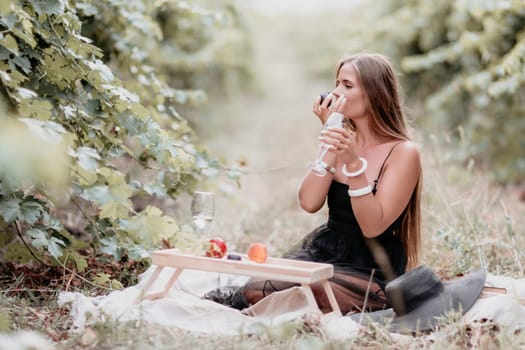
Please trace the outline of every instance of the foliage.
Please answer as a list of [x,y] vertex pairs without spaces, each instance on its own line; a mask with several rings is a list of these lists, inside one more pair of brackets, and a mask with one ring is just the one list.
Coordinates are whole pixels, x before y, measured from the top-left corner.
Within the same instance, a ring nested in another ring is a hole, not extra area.
[[[403,1],[397,0],[386,0],[374,4],[366,3],[366,7],[355,12],[360,14],[340,25],[336,32],[345,32],[348,39],[342,46],[340,38],[335,42],[320,40],[321,45],[330,46],[328,52],[338,57],[347,52],[376,51],[389,55],[402,74],[402,82],[411,104],[416,104],[422,101],[425,109],[417,118],[419,124],[432,132],[450,132],[469,145],[465,152],[457,152],[458,159],[468,160],[472,159],[489,168],[495,180],[504,183],[522,180],[525,173],[525,140],[522,136],[525,132],[525,102],[525,8],[522,1],[502,0],[449,0],[437,2],[418,0]],[[331,38],[323,33],[323,38]]]
[[[14,1],[2,2],[0,10],[0,84],[10,110],[2,116],[2,147],[0,153],[0,226],[2,234],[3,260],[24,262],[33,259],[50,264],[74,263],[79,272],[87,267],[85,255],[109,254],[118,260],[125,255],[133,259],[146,258],[149,251],[162,246],[198,244],[190,233],[182,230],[174,218],[151,204],[143,210],[133,205],[136,198],[176,199],[181,193],[191,191],[197,182],[218,176],[224,171],[233,177],[237,174],[207,155],[187,121],[176,111],[181,104],[202,100],[204,93],[173,82],[178,74],[168,72],[156,60],[168,53],[174,62],[189,60],[185,53],[174,48],[188,46],[193,32],[183,35],[169,26],[199,28],[201,36],[195,38],[192,52],[196,55],[206,52],[201,61],[203,66],[216,60],[212,50],[206,49],[206,43],[213,42],[215,32],[233,31],[225,14],[203,10],[181,1],[106,1],[84,0]],[[81,219],[72,224],[67,219],[81,215]],[[231,68],[216,62],[217,70]],[[192,66],[187,66],[187,76],[192,76]],[[222,43],[234,45],[225,38]]]
[[[171,2],[165,2],[156,16],[163,33],[163,40],[162,45],[159,49],[159,55],[155,55],[152,59],[155,65],[163,70],[167,78],[175,86],[188,89],[206,85],[208,93],[231,95],[251,81],[252,73],[249,63],[252,59],[248,31],[243,17],[236,8],[228,0],[200,1],[203,5],[219,9],[220,13],[208,12],[194,8]],[[211,24],[220,25],[224,28],[219,32],[211,32],[209,28]],[[170,19],[182,17],[185,21],[174,21]]]

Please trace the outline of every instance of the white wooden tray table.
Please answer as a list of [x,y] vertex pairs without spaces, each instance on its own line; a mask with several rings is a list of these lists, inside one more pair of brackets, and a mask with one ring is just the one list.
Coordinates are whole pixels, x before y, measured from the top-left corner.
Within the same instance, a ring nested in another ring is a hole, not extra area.
[[[333,266],[329,264],[303,261],[298,260],[269,257],[265,263],[257,263],[252,261],[244,254],[238,254],[242,260],[236,260],[212,258],[183,253],[176,249],[156,250],[152,256],[152,263],[156,268],[144,285],[143,290],[137,301],[159,298],[165,296],[179,277],[183,270],[199,270],[212,272],[233,274],[297,283],[301,285],[309,303],[315,311],[319,309],[310,285],[319,282],[323,287],[331,306],[332,311],[322,316],[341,316],[340,310],[328,280],[333,276]],[[176,268],[164,287],[158,291],[149,291],[162,271],[166,267]]]

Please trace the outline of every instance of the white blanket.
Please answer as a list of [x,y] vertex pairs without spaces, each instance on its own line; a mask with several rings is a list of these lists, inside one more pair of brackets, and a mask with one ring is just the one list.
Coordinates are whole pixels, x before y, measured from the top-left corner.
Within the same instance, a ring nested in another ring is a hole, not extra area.
[[[200,299],[203,294],[218,287],[219,277],[218,273],[184,270],[174,286],[165,297],[154,300],[146,300],[135,304],[136,298],[140,295],[142,286],[152,272],[151,267],[143,275],[139,284],[120,291],[114,291],[105,296],[88,297],[80,293],[61,292],[58,299],[59,306],[71,302],[71,314],[75,329],[80,330],[91,323],[105,320],[122,321],[141,320],[166,326],[171,326],[195,332],[229,335],[252,333],[260,331],[263,327],[276,325],[301,318],[311,322],[319,321],[318,325],[322,328],[327,336],[339,339],[348,339],[357,335],[360,326],[348,317],[340,317],[322,318],[309,306],[301,288],[293,288],[289,290],[275,293],[242,312],[208,300]],[[479,299],[463,317],[466,323],[484,319],[491,320],[503,326],[514,327],[525,327],[525,308],[520,304],[519,299],[525,299],[525,279],[516,279],[488,274],[486,285],[506,288],[508,293],[492,297]],[[248,278],[221,274],[222,285],[243,285]],[[167,268],[160,274],[154,287],[165,285],[173,270]]]

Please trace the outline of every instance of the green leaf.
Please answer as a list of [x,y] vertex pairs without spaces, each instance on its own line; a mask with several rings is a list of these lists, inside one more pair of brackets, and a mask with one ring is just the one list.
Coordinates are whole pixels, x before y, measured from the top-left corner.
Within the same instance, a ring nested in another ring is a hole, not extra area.
[[38,97],[38,95],[35,91],[25,88],[20,87],[20,88],[17,89],[17,94],[19,99],[30,99]]
[[131,203],[129,199],[133,192],[134,191],[130,184],[127,183],[123,174],[107,168],[99,168],[99,176],[105,179],[106,185],[95,186],[84,190],[82,194],[82,197],[88,200],[93,201],[97,204],[102,207],[107,217],[114,217],[118,213],[123,214],[129,210]]
[[100,91],[108,90],[109,91],[116,86],[110,85],[104,85],[111,82],[115,79],[113,74],[109,68],[100,60],[97,59],[93,61],[88,61],[86,62],[90,70],[87,77],[88,79],[93,85],[96,88]]
[[0,36],[0,45],[1,45],[16,55],[20,54],[19,53],[19,48],[16,40],[12,35],[8,34],[4,36]]
[[27,234],[31,237],[33,246],[38,247],[43,246],[47,246],[49,241],[48,236],[46,232],[40,229],[34,228],[32,228],[27,231]]
[[12,88],[17,88],[19,85],[27,80],[27,76],[19,72],[16,68],[6,64],[0,61],[0,76],[2,79],[3,83]]
[[52,236],[48,238],[48,234],[44,231],[40,229],[36,228],[32,228],[27,231],[27,233],[31,238],[31,244],[35,247],[43,247],[48,250],[48,251],[53,257],[58,258],[63,255],[62,248],[66,246],[64,242],[57,238]]
[[58,50],[51,47],[43,50],[43,69],[45,70],[46,74],[45,78],[49,81],[57,85],[61,89],[69,88],[73,82],[82,77],[81,72],[74,63],[75,61],[74,57],[64,56]]
[[110,288],[116,290],[123,290],[124,288],[124,287],[121,282],[115,279],[111,279],[110,282]]
[[0,201],[0,211],[3,215],[4,219],[7,223],[10,223],[14,221],[20,216],[21,216],[20,203],[21,201],[18,199],[8,199],[10,200]]
[[[26,246],[22,243],[18,241],[13,241],[5,247],[3,255],[3,261],[13,261],[21,263],[26,263],[32,261],[34,258],[31,253]],[[33,252],[37,255],[38,256],[37,252]]]
[[102,273],[98,273],[96,277],[93,279],[93,283],[98,284],[96,285],[104,286],[108,285],[111,278],[111,275],[101,272]]
[[52,256],[56,258],[60,258],[63,254],[62,247],[66,246],[64,242],[61,240],[55,237],[51,237],[49,241],[48,242],[47,249]]
[[121,258],[122,254],[122,249],[119,244],[119,243],[115,237],[106,237],[102,239],[101,240],[102,247],[100,249],[101,252],[104,253],[111,255],[118,261]]
[[31,0],[30,2],[37,13],[42,14],[48,13],[49,14],[59,15],[63,13],[65,8],[63,2],[60,0]]
[[108,286],[113,289],[119,289],[119,290],[123,289],[123,285],[117,280],[116,279],[112,279],[110,274],[104,273],[99,273],[98,272],[97,277],[94,278],[93,283],[103,286]]
[[161,209],[151,206],[147,206],[145,210],[126,221],[122,221],[121,228],[127,232],[136,242],[140,242],[147,247],[152,247],[159,243],[164,239],[168,239],[175,235],[180,230],[174,218],[163,215]]
[[85,258],[77,252],[73,251],[69,251],[67,257],[72,260],[75,264],[76,268],[78,272],[84,272],[88,266],[88,264]]
[[94,149],[90,147],[79,147],[76,151],[78,158],[78,164],[84,169],[90,171],[96,170],[98,167],[98,162],[101,158],[99,153]]
[[43,207],[38,202],[32,201],[24,201],[20,207],[20,214],[18,219],[22,220],[31,225],[35,223],[39,220],[41,216],[43,211]]
[[[98,178],[98,176],[95,171],[88,171],[79,166],[78,163],[72,168],[73,174],[76,174],[77,182],[78,186],[82,188],[88,188],[94,185]],[[83,198],[87,199],[91,196],[86,192],[82,194]]]
[[108,218],[116,220],[117,219],[124,218],[128,216],[131,209],[131,201],[128,206],[120,203],[114,202],[110,202],[101,206],[99,216],[102,218]]
[[133,244],[128,247],[127,248],[129,257],[132,259],[138,260],[143,259],[150,257],[150,253],[147,249],[146,250],[142,244]]
[[61,143],[64,139],[63,134],[67,133],[62,125],[52,121],[42,121],[37,119],[27,118],[19,118],[19,120],[23,122],[34,135],[39,137],[43,141],[53,144]]
[[49,229],[51,229],[57,232],[59,232],[63,235],[64,228],[60,220],[55,217],[51,216],[48,212],[44,210],[42,213],[42,224],[46,226]]

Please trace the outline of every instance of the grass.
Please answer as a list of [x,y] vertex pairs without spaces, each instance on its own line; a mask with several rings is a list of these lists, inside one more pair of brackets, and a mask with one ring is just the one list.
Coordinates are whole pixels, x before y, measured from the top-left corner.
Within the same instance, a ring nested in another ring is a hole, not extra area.
[[[228,337],[192,333],[141,322],[116,323],[109,321],[96,323],[80,333],[71,332],[71,322],[66,308],[60,308],[54,303],[44,303],[39,306],[25,298],[1,297],[0,304],[3,316],[0,323],[4,330],[9,329],[12,334],[24,330],[32,330],[60,348],[105,349],[154,349],[183,348],[216,349],[344,349],[356,347],[368,349],[383,348],[397,348],[459,349],[468,348],[497,349],[515,348],[525,346],[524,334],[513,329],[501,327],[488,320],[473,324],[464,324],[456,318],[447,319],[443,331],[417,337],[393,335],[379,328],[364,330],[356,339],[344,341],[329,338],[319,329],[300,322],[286,324],[280,327],[268,328],[259,334]],[[447,160],[455,150],[446,145],[433,145],[423,148],[425,173],[423,212],[424,220],[424,238],[423,261],[444,276],[451,277],[483,265],[492,273],[515,277],[523,277],[524,226],[525,206],[511,189],[493,185],[488,178],[474,168]],[[232,234],[241,234],[242,238],[237,243],[240,250],[253,240],[260,239],[263,232],[272,233],[264,239],[274,247],[276,252],[281,252],[307,232],[314,226],[320,217],[308,217],[297,208],[295,196],[258,207],[248,206],[236,218],[242,218],[242,222]],[[239,201],[232,195],[231,200]]]
[[[264,100],[253,98],[227,110],[239,114],[218,125],[215,138],[207,141],[212,149],[234,159],[242,158],[243,151],[255,155],[247,157],[248,166],[261,169],[277,164],[287,164],[282,170],[243,175],[241,189],[223,182],[209,185],[218,193],[217,214],[209,230],[224,236],[232,250],[244,251],[251,241],[264,241],[273,255],[279,255],[324,220],[325,210],[313,216],[299,210],[295,192],[303,173],[307,157],[313,152],[306,152],[311,139],[316,136],[318,126],[293,117],[310,110],[291,109],[312,97],[321,83],[305,92],[288,85],[286,91],[292,90],[294,95],[286,96],[286,105],[277,97],[285,93],[281,90],[271,92],[263,86]],[[525,340],[522,332],[496,325],[490,320],[466,325],[453,316],[446,318],[442,329],[430,335],[408,336],[392,334],[379,327],[366,328],[355,339],[343,341],[328,337],[321,329],[301,321],[289,323],[251,335],[242,334],[233,337],[199,334],[138,321],[124,323],[108,321],[95,323],[81,332],[73,332],[67,308],[60,308],[53,302],[29,302],[30,289],[14,298],[5,289],[0,296],[0,332],[9,331],[11,344],[23,344],[17,333],[29,329],[35,340],[56,348],[71,349],[171,349],[176,348],[215,349],[333,349],[363,348],[368,349],[499,349],[524,348]],[[491,273],[515,277],[524,276],[525,203],[518,199],[519,195],[512,187],[504,188],[496,185],[472,162],[465,164],[457,161],[455,155],[466,152],[465,145],[453,143],[436,135],[419,135],[424,161],[423,229],[423,248],[422,263],[429,265],[443,277],[452,277],[484,265]],[[299,38],[275,35],[269,32],[257,42],[266,54],[279,51],[279,63],[287,57],[287,47],[277,42]],[[299,125],[303,128],[304,138],[297,137],[297,152],[287,136],[290,129],[277,118],[285,118],[292,127]],[[245,117],[243,124],[258,123],[249,130],[241,130],[247,140],[233,127],[240,117]],[[303,90],[314,83],[288,76],[283,80],[290,84],[298,83]],[[306,42],[302,55],[310,58],[317,47]],[[269,87],[284,87],[278,79],[269,83]],[[291,62],[282,70],[289,73],[295,69]],[[293,162],[286,158],[288,153],[298,155]],[[306,22],[302,22],[304,30],[301,35],[308,35]],[[312,60],[328,68],[329,62]],[[179,208],[187,208],[182,197]],[[213,106],[219,115],[224,108]],[[319,26],[311,26],[310,30],[319,30]],[[0,338],[0,349],[6,348]],[[266,76],[263,69],[259,76]],[[333,25],[344,27],[343,23]]]
[[490,271],[496,274],[503,274],[516,277],[523,276],[523,249],[525,245],[523,232],[525,204],[519,200],[519,192],[511,187],[506,188],[493,184],[488,176],[471,165],[459,164],[446,160],[452,158],[451,154],[458,151],[448,146],[434,146],[426,149],[425,179],[424,204],[425,261],[432,266],[438,266],[452,275],[458,274],[477,266],[485,266]]

